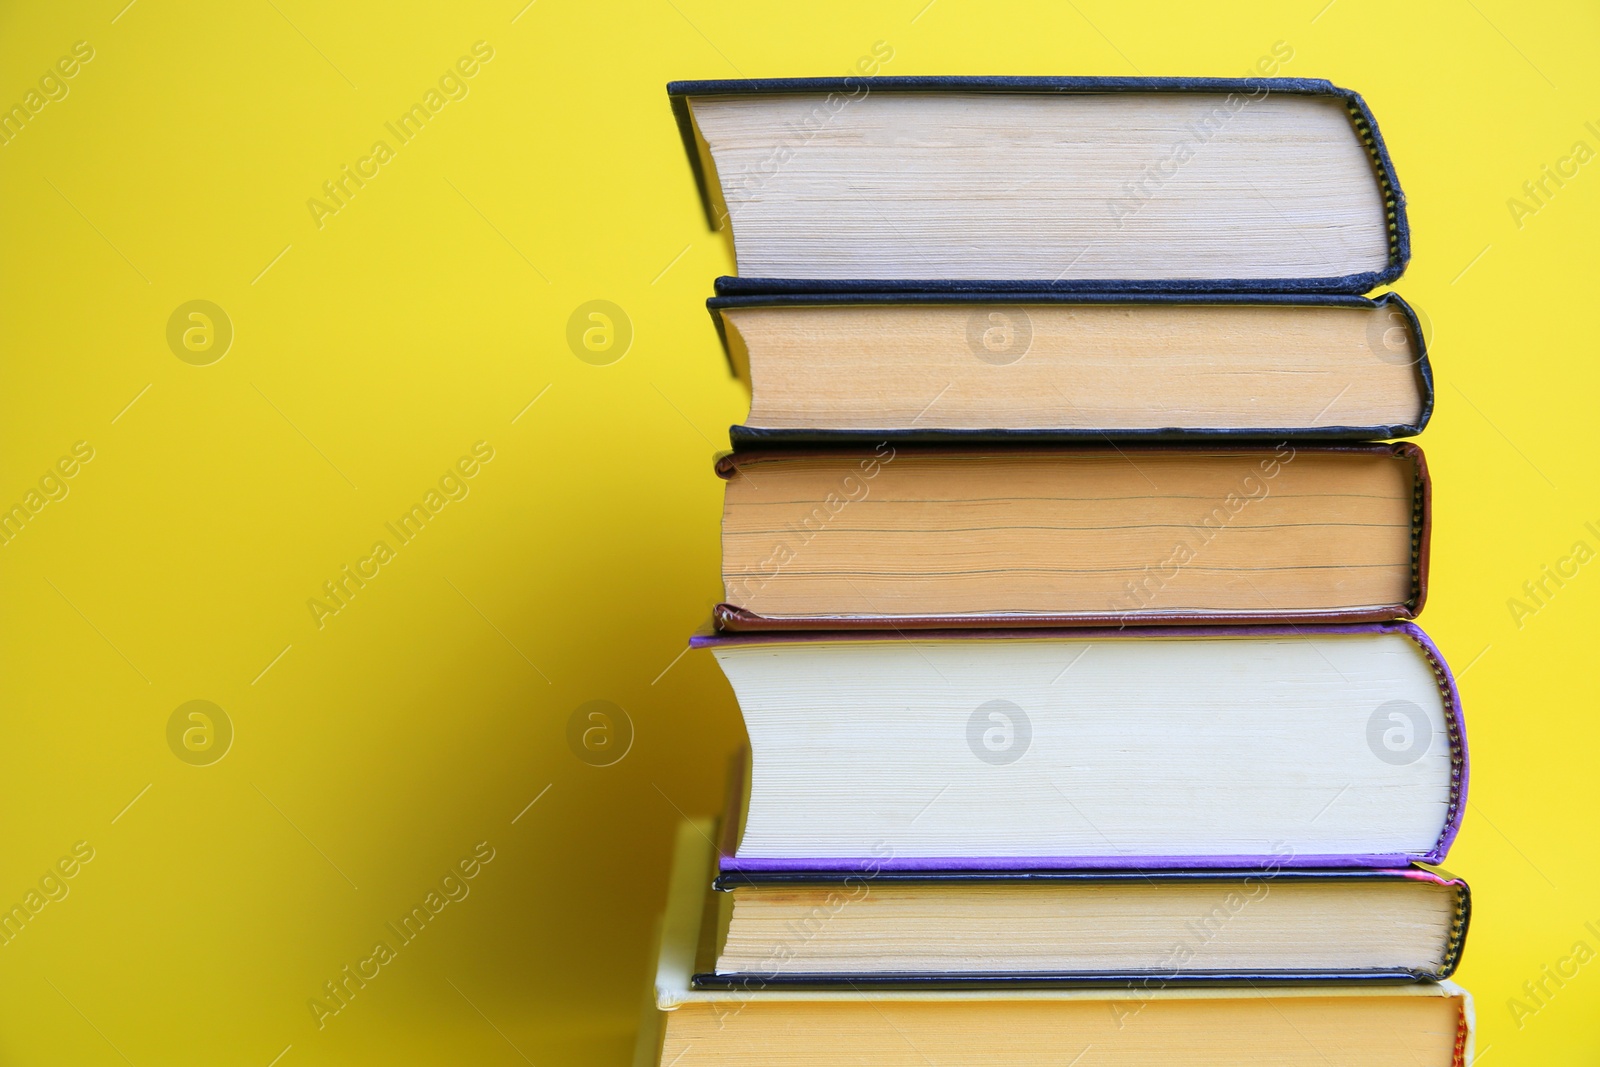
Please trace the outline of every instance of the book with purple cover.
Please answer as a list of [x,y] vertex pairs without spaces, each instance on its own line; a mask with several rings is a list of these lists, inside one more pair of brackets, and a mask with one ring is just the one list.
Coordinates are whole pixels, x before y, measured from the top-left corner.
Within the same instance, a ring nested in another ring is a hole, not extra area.
[[691,644],[714,651],[734,687],[752,740],[748,785],[732,791],[740,815],[729,818],[719,868],[724,875],[796,873],[837,876],[878,872],[1202,869],[1392,867],[1441,862],[1457,834],[1470,773],[1459,694],[1437,646],[1412,623],[1362,625],[1026,631],[931,631],[901,635],[858,632],[699,636]]

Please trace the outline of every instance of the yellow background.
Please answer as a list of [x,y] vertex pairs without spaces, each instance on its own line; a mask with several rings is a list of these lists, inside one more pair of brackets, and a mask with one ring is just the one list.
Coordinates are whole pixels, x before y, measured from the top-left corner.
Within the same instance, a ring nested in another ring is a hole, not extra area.
[[[1589,962],[1519,1027],[1507,1002],[1581,940],[1600,950],[1595,852],[1597,562],[1518,625],[1506,602],[1581,539],[1597,549],[1595,275],[1600,163],[1589,163],[1519,228],[1506,202],[1581,140],[1600,150],[1597,13],[1589,4],[1436,3],[1012,4],[950,0],[775,6],[662,0],[607,6],[552,0],[367,6],[103,0],[8,6],[0,22],[0,102],[9,108],[80,39],[95,55],[0,153],[0,505],[17,503],[76,441],[95,455],[1,553],[0,906],[18,902],[79,840],[96,855],[0,954],[0,1062],[98,1064],[623,1063],[628,1055],[674,823],[718,804],[724,757],[742,736],[734,701],[708,656],[678,654],[717,596],[719,489],[709,464],[744,409],[701,303],[732,259],[705,227],[662,86],[671,78],[843,74],[879,40],[895,50],[883,73],[1243,75],[1280,40],[1294,48],[1282,74],[1325,77],[1363,92],[1379,119],[1410,201],[1416,256],[1399,289],[1432,319],[1439,409],[1423,441],[1437,480],[1433,595],[1422,621],[1462,672],[1475,774],[1465,829],[1448,865],[1472,880],[1477,911],[1461,980],[1479,998],[1481,1054],[1497,1065],[1592,1062],[1600,1046],[1600,963]],[[306,605],[479,440],[495,450],[469,487],[320,630]],[[321,1031],[306,1004],[482,840],[496,858]],[[495,52],[448,105],[320,230],[306,205],[479,40]],[[635,330],[627,356],[609,367],[581,363],[564,341],[572,309],[595,298],[621,305]],[[195,298],[220,304],[236,330],[226,357],[206,367],[179,361],[165,342],[168,316]],[[636,738],[615,766],[585,765],[565,741],[571,711],[599,698],[626,708]],[[168,717],[195,698],[221,706],[237,733],[220,763],[187,766],[166,743]]]

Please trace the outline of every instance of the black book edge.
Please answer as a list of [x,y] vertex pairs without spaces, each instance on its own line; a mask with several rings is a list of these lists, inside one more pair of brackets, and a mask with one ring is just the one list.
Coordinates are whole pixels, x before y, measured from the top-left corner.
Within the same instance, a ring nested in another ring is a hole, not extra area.
[[690,979],[695,990],[835,989],[850,990],[865,988],[966,990],[993,988],[1146,988],[1255,986],[1259,984],[1414,984],[1439,980],[1434,973],[1396,970],[1347,971],[1286,970],[1243,973],[1237,972],[1194,971],[1175,974],[1168,972],[1030,972],[1004,973],[954,972],[939,974],[916,972],[857,973],[788,975],[741,972],[725,974],[698,971]]
[[[1445,981],[1454,974],[1462,959],[1471,915],[1471,896],[1468,884],[1444,872],[1414,864],[1415,868],[1455,883],[1456,909],[1438,968],[1429,971],[1379,968],[1347,971],[1284,968],[1245,973],[1219,970],[1087,972],[921,972],[770,974],[755,972],[716,973],[713,968],[722,948],[719,921],[714,951],[703,936],[692,983],[694,989],[710,990],[783,988],[852,989],[861,987],[961,989],[1078,987],[1082,988],[1224,986],[1268,983],[1381,983],[1398,984]],[[712,881],[711,901],[744,885],[845,885],[852,879],[893,884],[972,882],[984,883],[1135,882],[1147,883],[1236,882],[1249,877],[1288,881],[1410,881],[1405,871],[1352,868],[1280,870],[1270,872],[1209,869],[1180,870],[879,872],[870,876],[855,872],[823,872],[719,873]],[[709,901],[703,916],[713,922],[722,910]]]

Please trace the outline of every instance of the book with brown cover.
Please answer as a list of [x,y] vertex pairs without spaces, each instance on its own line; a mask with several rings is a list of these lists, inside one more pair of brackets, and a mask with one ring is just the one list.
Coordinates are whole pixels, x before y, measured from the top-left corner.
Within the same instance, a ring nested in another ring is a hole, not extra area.
[[883,629],[1383,621],[1416,617],[1426,597],[1431,491],[1423,452],[1412,444],[1277,446],[1181,447],[1172,445],[1003,448],[914,448],[883,443],[875,448],[732,453],[717,461],[717,473],[727,481],[723,525],[724,602],[714,611],[718,628],[735,631]]

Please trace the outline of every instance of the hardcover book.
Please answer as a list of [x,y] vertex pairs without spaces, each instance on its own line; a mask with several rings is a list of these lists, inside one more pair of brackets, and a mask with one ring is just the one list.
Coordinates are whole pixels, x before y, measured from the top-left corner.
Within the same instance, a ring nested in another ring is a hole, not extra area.
[[712,649],[738,700],[750,740],[749,780],[721,862],[722,873],[956,870],[1223,868],[1353,866],[1396,867],[1442,860],[1457,832],[1469,778],[1459,694],[1433,642],[1413,624],[1319,627],[930,632],[912,635],[857,633],[707,636],[692,643]]
[[[1474,1054],[1472,998],[1450,982],[1173,987],[1153,978],[1124,988],[1033,988],[1015,985],[980,989],[899,989],[868,985],[839,989],[774,985],[755,976],[725,989],[695,988],[696,961],[710,933],[704,929],[705,874],[711,850],[709,822],[685,822],[679,830],[655,982],[655,1012],[646,1011],[640,1048],[655,1051],[658,1062],[676,1067],[777,1063],[861,1063],[924,1067],[930,1062],[1040,1064],[1104,1067],[1182,1063],[1220,1067],[1248,1062],[1290,1067],[1466,1067]],[[785,950],[804,934],[792,934],[774,947]]]
[[1404,198],[1373,116],[1357,94],[1317,79],[972,77],[878,77],[674,82],[668,90],[711,223],[730,226],[739,276],[719,283],[720,292],[810,292],[1001,288],[1017,291],[1312,291],[1361,293],[1399,277],[1410,253]]
[[714,297],[707,304],[735,373],[752,388],[749,418],[729,431],[735,449],[792,445],[895,442],[996,443],[1037,440],[1385,439],[1412,436],[1426,424],[1433,404],[1432,378],[1417,317],[1399,296],[1389,292],[1374,300],[1353,296],[1039,294],[1031,297],[992,292],[955,294],[862,294]]
[[1264,982],[1442,980],[1454,972],[1464,946],[1471,902],[1465,882],[1425,869],[1294,869],[1271,864],[1248,870],[1180,870],[880,871],[853,874],[777,871],[721,874],[715,879],[707,919],[713,926],[693,980],[696,988],[877,986],[973,988],[1010,985],[1127,985],[1154,979],[1166,985]]
[[1376,621],[1415,616],[1425,599],[1429,537],[1429,488],[1423,453],[1413,445],[1146,446],[913,448],[883,442],[874,448],[734,453],[719,460],[716,471],[727,480],[722,530],[724,601],[715,611],[718,626],[729,631],[922,628],[1293,621]]

